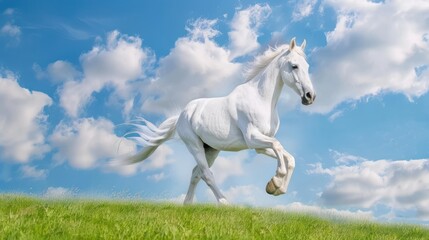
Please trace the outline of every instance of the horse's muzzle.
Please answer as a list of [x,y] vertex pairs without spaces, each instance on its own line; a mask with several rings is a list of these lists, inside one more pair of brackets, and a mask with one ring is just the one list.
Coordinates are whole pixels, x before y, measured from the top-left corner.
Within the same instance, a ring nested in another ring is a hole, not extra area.
[[312,95],[310,92],[307,92],[302,98],[302,104],[305,105],[309,105],[313,103],[316,97],[317,96],[313,93]]

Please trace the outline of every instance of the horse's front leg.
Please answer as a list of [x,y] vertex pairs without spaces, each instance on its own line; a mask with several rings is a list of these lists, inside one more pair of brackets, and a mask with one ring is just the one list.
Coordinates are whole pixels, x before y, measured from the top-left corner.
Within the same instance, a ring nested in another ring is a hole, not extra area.
[[294,167],[294,160],[293,164],[287,164],[288,166],[286,168],[285,157],[289,163],[289,159],[288,158],[292,156],[286,152],[278,140],[272,137],[267,136],[259,132],[259,130],[255,128],[247,128],[244,135],[247,144],[249,148],[258,149],[267,149],[265,150],[259,150],[263,153],[266,152],[270,156],[278,160],[278,165],[277,169],[276,174],[268,183],[266,189],[267,193],[275,195],[279,195],[286,192],[287,184],[291,174],[288,174],[287,168],[290,166]]
[[287,167],[287,172],[286,179],[283,186],[284,192],[286,192],[288,188],[288,186],[290,182],[291,177],[295,168],[295,159],[290,153],[285,150],[284,150],[283,154],[284,154],[286,161]]
[[[280,163],[278,161],[278,166],[276,174],[267,184],[266,189],[267,193],[275,195],[279,195],[284,193],[287,191],[289,183],[295,167],[295,160],[293,156],[286,151],[283,151],[283,156],[285,161],[287,172],[286,170],[286,174],[283,178],[281,187],[277,187],[275,184],[276,182],[276,177],[279,177],[279,165]],[[265,149],[256,149],[256,152],[259,153],[263,154],[278,160],[276,155],[274,151],[273,150],[268,148],[263,148]]]

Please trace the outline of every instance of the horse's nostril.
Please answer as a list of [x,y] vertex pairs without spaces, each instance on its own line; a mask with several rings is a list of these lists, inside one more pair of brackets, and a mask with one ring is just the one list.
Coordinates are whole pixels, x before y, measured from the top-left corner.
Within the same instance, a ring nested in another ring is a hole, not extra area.
[[305,95],[308,100],[311,100],[312,98],[312,94],[309,92],[308,91]]

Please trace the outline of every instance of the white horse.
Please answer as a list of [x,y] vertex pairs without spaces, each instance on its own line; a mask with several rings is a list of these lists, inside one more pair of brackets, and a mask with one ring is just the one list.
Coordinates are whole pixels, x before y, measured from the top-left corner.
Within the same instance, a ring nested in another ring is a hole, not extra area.
[[245,149],[255,149],[257,153],[261,153],[276,159],[278,163],[276,173],[267,184],[266,192],[273,195],[285,194],[295,166],[294,157],[284,149],[280,142],[274,137],[279,127],[279,119],[276,106],[284,84],[292,88],[301,98],[303,105],[310,105],[315,99],[315,93],[308,74],[309,65],[306,60],[304,50],[306,44],[305,39],[301,46],[296,45],[295,39],[292,39],[289,45],[284,45],[274,49],[270,49],[255,59],[246,82],[238,86],[226,97],[196,99],[188,103],[180,115],[169,118],[158,127],[140,117],[140,120],[146,124],[132,124],[136,129],[137,136],[131,138],[144,147],[142,151],[127,159],[127,163],[136,163],[144,160],[152,154],[160,144],[171,138],[176,131],[196,160],[197,165],[194,167],[188,191],[184,201],[185,204],[192,203],[196,187],[201,177],[211,189],[219,204],[229,204],[216,184],[213,174],[210,169],[220,151],[239,151]]

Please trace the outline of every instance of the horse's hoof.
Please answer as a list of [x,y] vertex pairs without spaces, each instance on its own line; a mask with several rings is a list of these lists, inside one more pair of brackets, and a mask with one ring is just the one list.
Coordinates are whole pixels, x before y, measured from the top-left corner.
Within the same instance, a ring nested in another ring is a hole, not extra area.
[[276,190],[273,195],[276,196],[281,195],[286,193],[286,189],[285,189],[283,187],[276,189]]
[[266,188],[266,192],[269,194],[276,196],[280,195],[285,193],[286,191],[281,185],[281,183],[276,182],[274,178],[274,177],[267,183]]
[[220,198],[222,199],[219,199],[218,203],[220,204],[218,205],[223,205],[224,206],[229,205],[229,203],[225,198]]
[[266,187],[266,192],[269,194],[273,195],[277,189],[277,188],[274,183],[272,178],[267,184]]

